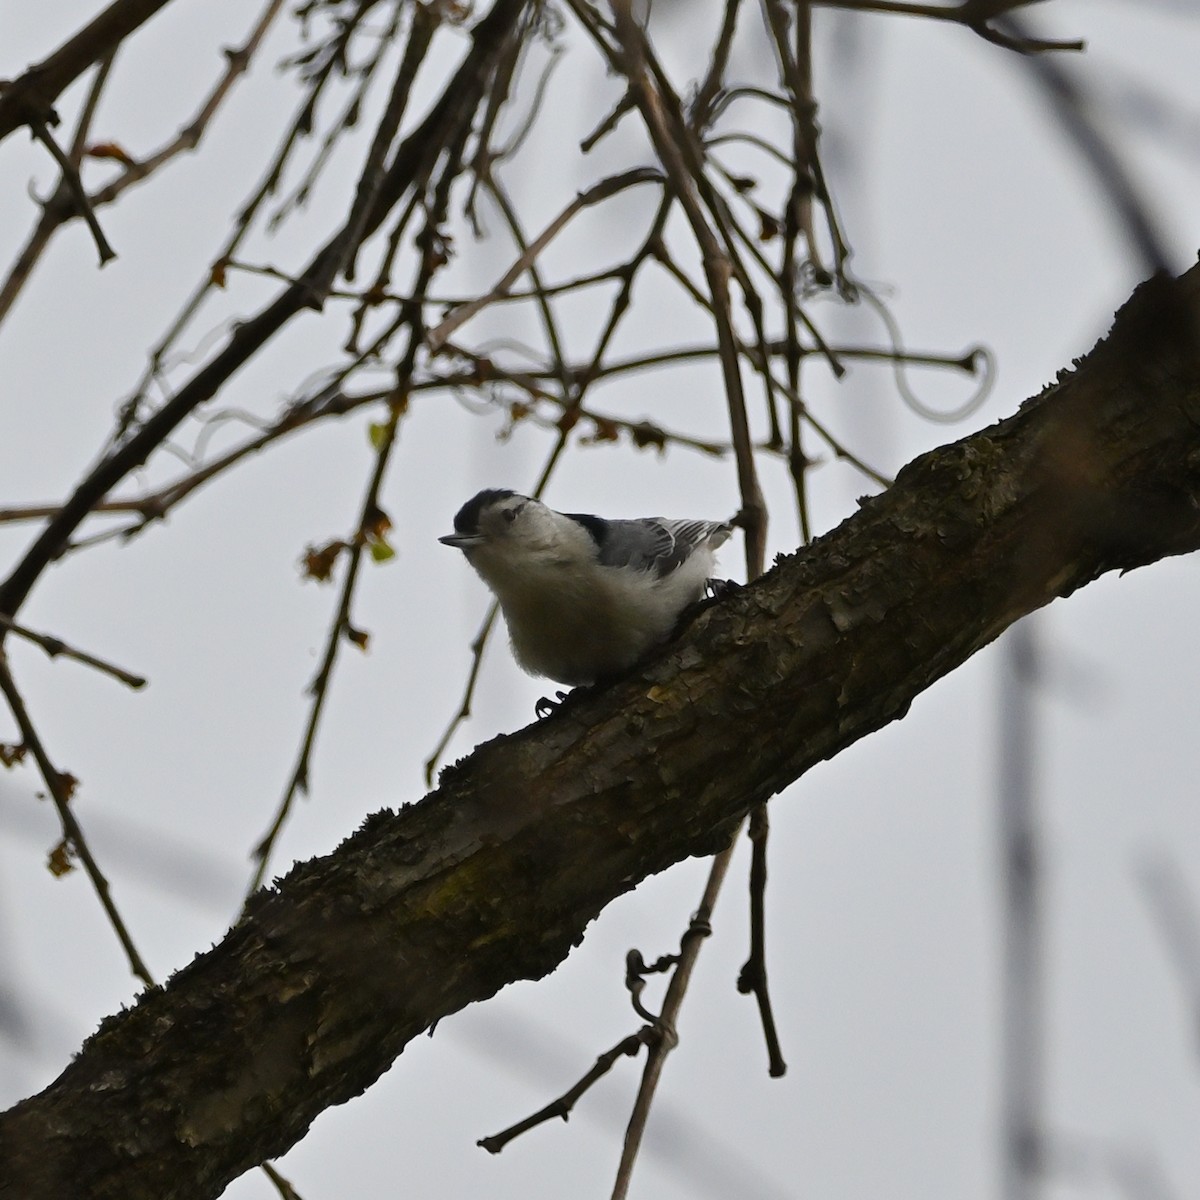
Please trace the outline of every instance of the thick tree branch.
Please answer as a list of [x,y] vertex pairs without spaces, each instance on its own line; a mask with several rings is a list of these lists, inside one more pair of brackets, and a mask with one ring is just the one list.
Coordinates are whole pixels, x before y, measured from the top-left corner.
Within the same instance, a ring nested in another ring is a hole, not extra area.
[[419,804],[376,815],[331,855],[298,866],[272,891],[260,893],[224,941],[102,1027],[53,1085],[0,1117],[0,1193],[39,1198],[213,1197],[241,1171],[292,1146],[322,1109],[357,1095],[386,1070],[408,1041],[439,1019],[517,979],[541,977],[558,964],[609,900],[677,860],[721,849],[748,810],[856,740],[905,714],[915,697],[1026,613],[1099,577],[1200,547],[1200,373],[1193,347],[1200,267],[1177,283],[1160,278],[1139,289],[1102,343],[1073,371],[1002,423],[913,461],[889,491],[866,502],[856,516],[698,619],[691,631],[635,677],[567,704],[548,720],[480,747]]

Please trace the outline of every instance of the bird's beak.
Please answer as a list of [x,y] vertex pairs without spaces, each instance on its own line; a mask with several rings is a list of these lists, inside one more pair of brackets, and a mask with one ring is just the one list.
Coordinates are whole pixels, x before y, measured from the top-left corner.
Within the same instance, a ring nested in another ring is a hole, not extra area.
[[455,533],[441,537],[437,539],[443,544],[465,550],[482,543],[485,539],[482,534]]

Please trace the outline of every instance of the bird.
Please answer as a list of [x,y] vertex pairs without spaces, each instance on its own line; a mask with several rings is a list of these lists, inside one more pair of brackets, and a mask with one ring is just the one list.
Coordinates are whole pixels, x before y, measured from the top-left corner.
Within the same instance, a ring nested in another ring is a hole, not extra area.
[[439,538],[440,543],[459,548],[500,604],[516,661],[526,672],[574,687],[604,683],[627,672],[653,648],[670,638],[686,609],[704,597],[715,563],[715,552],[733,532],[730,522],[654,518],[608,519],[596,515],[557,512],[536,499],[505,489],[485,489],[466,502],[454,517],[454,532]]

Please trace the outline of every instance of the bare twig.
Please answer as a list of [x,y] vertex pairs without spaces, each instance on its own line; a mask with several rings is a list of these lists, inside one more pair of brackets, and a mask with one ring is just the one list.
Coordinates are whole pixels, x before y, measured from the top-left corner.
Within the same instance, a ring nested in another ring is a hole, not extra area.
[[707,222],[695,192],[695,176],[681,148],[692,140],[679,110],[666,111],[663,95],[651,79],[647,67],[649,55],[643,32],[635,20],[628,0],[613,0],[615,26],[625,60],[624,67],[634,97],[677,199],[682,205],[699,247],[710,294],[735,451],[742,508],[742,523],[746,538],[747,575],[754,578],[765,555],[766,511],[753,462],[752,446],[738,362],[737,340],[733,327],[728,288],[730,265]]
[[[321,664],[308,689],[312,702],[297,758],[282,797],[266,833],[252,852],[256,865],[246,895],[247,902],[265,880],[272,850],[289,817],[297,795],[308,790],[310,765],[334,667],[344,638],[351,635],[350,609],[362,562],[368,531],[378,521],[380,513],[379,496],[393,447],[399,420],[405,410],[406,388],[412,367],[411,353],[406,368],[399,369],[397,385],[390,394],[389,414],[376,441],[375,461],[361,506],[357,531],[348,543],[348,564],[344,575],[334,616],[329,628]],[[414,352],[423,332],[418,320],[410,333],[410,350]],[[423,276],[431,267],[431,259],[421,269]]]
[[[649,182],[662,183],[658,172],[642,168],[605,180],[580,194],[558,214],[516,260],[489,292],[456,308],[428,333],[427,343],[430,351],[435,354],[459,328],[484,308],[505,297],[508,291],[520,276],[527,272],[544,249],[579,212],[630,187]],[[534,294],[543,297],[546,293],[539,288]]]
[[668,985],[661,1013],[654,1028],[657,1035],[648,1045],[648,1057],[623,1143],[622,1153],[612,1193],[612,1200],[625,1200],[657,1086],[667,1056],[679,1042],[675,1026],[703,940],[711,933],[711,915],[733,855],[734,840],[727,849],[714,856],[700,905],[690,922],[681,942],[679,958]]
[[76,781],[55,769],[34,726],[12,676],[5,652],[0,648],[0,685],[24,743],[34,757],[58,815],[65,842],[70,851],[77,855],[126,956],[131,971],[147,987],[154,987],[154,980],[135,946],[129,931],[112,898],[109,883],[95,860],[81,826],[70,807],[71,793]]
[[235,327],[226,346],[132,434],[123,440],[84,478],[0,587],[0,610],[14,616],[47,565],[60,554],[78,525],[104,496],[153,452],[191,412],[207,400],[255,354],[301,311],[317,305],[360,239],[377,227],[407,188],[426,179],[435,147],[443,150],[469,129],[473,108],[486,84],[494,34],[516,18],[525,0],[496,0],[492,10],[475,25],[472,45],[429,115],[397,151],[388,169],[380,178],[373,155],[366,160],[350,216],[334,236],[315,254],[297,284],[290,286],[253,317]]
[[[0,321],[6,316],[61,222],[79,213],[71,185],[65,175],[60,175],[59,182],[50,197],[42,206],[41,215],[0,288]],[[100,62],[77,121],[69,156],[77,168],[82,159],[92,119],[109,76],[115,57],[115,51]]]
[[951,5],[938,5],[905,2],[901,0],[811,0],[823,6],[868,12],[914,16],[960,24],[986,40],[1002,47],[1026,54],[1054,51],[1084,51],[1085,43],[1081,40],[1053,40],[1037,38],[1027,34],[1017,36],[1007,31],[997,29],[990,23],[1002,15],[1042,0],[961,0]]
[[281,1200],[302,1200],[301,1196],[292,1184],[270,1163],[264,1161],[259,1168],[267,1177],[276,1188]]
[[183,126],[172,139],[144,157],[125,166],[118,176],[98,189],[91,197],[92,204],[98,206],[112,202],[131,186],[146,179],[173,159],[196,148],[240,77],[248,71],[254,56],[282,8],[284,0],[267,0],[251,31],[240,46],[223,50],[225,69],[190,121]]
[[169,2],[169,0],[116,0],[47,58],[29,68],[16,80],[6,83],[0,93],[0,140],[35,117],[53,123],[55,119],[52,106],[64,89],[94,64],[110,56],[124,39]]
[[[1146,269],[1154,272],[1170,270],[1166,240],[1154,219],[1151,206],[1133,171],[1127,166],[1114,142],[1099,131],[1090,116],[1088,100],[1080,86],[1051,58],[1036,58],[1029,62],[1030,73],[1046,97],[1049,110],[1076,145],[1099,186],[1111,201],[1127,236],[1140,254]],[[1013,41],[1023,41],[1029,36],[1023,24],[1012,16],[1006,16],[1000,26]]]
[[751,943],[750,954],[739,975],[737,985],[739,992],[754,995],[759,1009],[769,1060],[769,1074],[773,1077],[782,1077],[787,1070],[782,1054],[768,990],[765,936],[765,894],[767,878],[767,846],[769,831],[767,807],[764,803],[752,809],[749,824],[749,835],[752,847],[752,859],[750,877],[751,921]]
[[[117,176],[90,195],[85,213],[112,202],[133,185],[148,178],[177,156],[196,147],[239,77],[247,71],[254,55],[282,6],[284,0],[267,0],[266,6],[246,40],[239,48],[224,50],[225,70],[192,119],[167,143],[139,160],[128,162]],[[50,198],[42,205],[42,214],[0,288],[0,318],[6,315],[56,231],[80,212],[65,176]],[[111,55],[102,61],[78,121],[70,159],[78,167],[86,151],[86,133],[113,60]]]
[[[72,793],[77,781],[54,767],[30,717],[12,676],[5,651],[0,646],[0,687],[17,724],[24,745],[32,754],[57,812],[63,834],[63,853],[77,856],[123,949],[132,972],[147,988],[156,987],[155,981],[135,946],[130,933],[112,898],[110,886],[93,855],[82,828],[71,807]],[[262,1163],[261,1168],[275,1186],[283,1200],[300,1200],[299,1195],[288,1181],[270,1163]],[[13,633],[20,632],[9,625]]]
[[[142,521],[120,533],[126,537],[161,517],[200,488],[239,463],[289,435],[383,401],[391,389],[374,389],[359,393],[322,390],[320,397],[297,401],[264,430],[211,461],[158,488],[127,499],[105,499],[92,506],[91,514],[102,516],[136,515]],[[413,396],[448,390],[475,389],[486,383],[505,382],[513,384],[535,401],[546,401],[564,412],[571,402],[540,385],[557,373],[539,366],[515,371],[459,346],[445,348],[475,364],[467,371],[457,370],[413,383]],[[731,452],[730,444],[698,438],[651,421],[630,419],[588,406],[577,406],[578,418],[599,428],[626,432],[636,444],[660,447],[678,446],[716,457]],[[602,364],[595,359],[566,365],[569,378],[594,383],[613,382],[625,375],[650,368],[678,365],[717,356],[715,346],[692,346],[610,360]],[[979,347],[959,356],[903,351],[847,344],[833,347],[840,359],[887,364],[895,362],[973,373],[991,358]],[[881,487],[890,486],[891,479],[856,456],[804,404],[796,404],[797,417],[810,425],[838,459],[846,462]],[[61,504],[26,504],[0,508],[0,525],[54,518],[61,510]],[[796,395],[788,384],[776,377],[775,386],[790,400]],[[752,348],[742,347],[754,368],[762,370],[761,360]],[[788,353],[785,341],[769,343],[771,356]],[[799,347],[801,358],[820,353],[815,348]],[[779,453],[779,448],[764,444],[756,448],[767,453]],[[373,348],[363,354],[370,358]]]
[[507,1144],[525,1132],[551,1119],[559,1118],[566,1121],[577,1102],[592,1086],[607,1074],[622,1056],[636,1056],[642,1046],[649,1044],[658,1036],[652,1026],[645,1026],[637,1032],[623,1039],[609,1050],[598,1056],[594,1065],[574,1086],[537,1112],[496,1134],[479,1139],[476,1144],[492,1154],[499,1154]]
[[492,602],[475,637],[470,644],[471,664],[458,710],[453,715],[433,751],[424,764],[426,786],[432,786],[434,773],[453,737],[464,722],[469,719],[481,665],[482,655],[489,639],[499,611],[498,603]]
[[78,210],[91,232],[97,248],[101,267],[117,256],[109,244],[100,226],[79,176],[78,167],[56,142],[45,121],[33,115],[28,122],[33,133],[46,147],[59,165],[64,180]]
[[106,661],[72,647],[55,637],[38,633],[16,623],[5,614],[0,613],[0,625],[10,632],[41,647],[50,658],[61,656],[80,662],[114,678],[136,690],[145,686],[147,681],[144,677],[136,675]]

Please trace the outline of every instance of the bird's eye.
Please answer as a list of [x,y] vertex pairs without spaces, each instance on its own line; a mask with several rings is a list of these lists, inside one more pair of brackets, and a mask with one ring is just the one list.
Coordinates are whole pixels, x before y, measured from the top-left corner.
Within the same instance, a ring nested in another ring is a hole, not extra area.
[[513,509],[504,510],[503,515],[505,520],[509,523],[515,521],[517,514],[517,510]]

